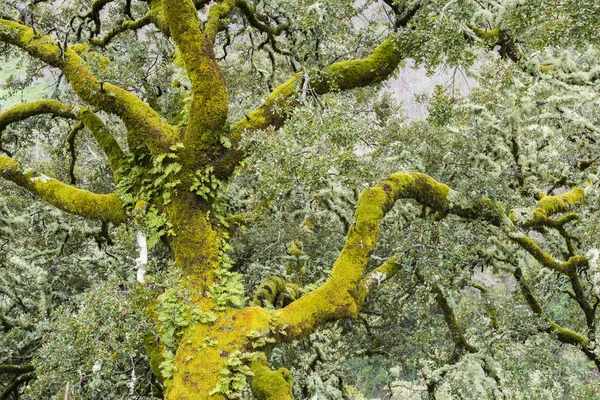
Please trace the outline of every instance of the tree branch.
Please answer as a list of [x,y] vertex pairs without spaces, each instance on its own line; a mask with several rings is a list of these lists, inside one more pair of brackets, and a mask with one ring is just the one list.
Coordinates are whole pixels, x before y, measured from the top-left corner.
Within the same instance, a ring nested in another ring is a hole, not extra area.
[[9,157],[0,156],[0,177],[13,182],[52,205],[67,212],[90,218],[117,223],[124,223],[127,218],[123,204],[116,194],[95,194],[85,190],[79,189],[48,177],[33,170],[24,168],[21,164]]
[[381,220],[399,198],[413,199],[426,206],[443,213],[452,213],[467,219],[482,219],[496,225],[500,225],[503,214],[491,200],[483,198],[468,204],[464,201],[459,201],[460,195],[425,174],[414,173],[399,173],[391,175],[385,183],[362,191],[355,214],[355,221],[349,230],[344,248],[334,264],[330,278],[322,286],[280,310],[273,311],[274,319],[281,329],[286,329],[286,337],[281,340],[289,340],[307,335],[324,322],[345,317],[356,317],[360,308],[360,302],[364,297],[364,288],[361,289],[362,278],[369,256],[376,246]]
[[55,116],[70,119],[76,119],[75,106],[63,103],[56,100],[39,100],[31,102],[17,105],[4,112],[0,113],[0,134],[5,130],[8,125],[17,122],[22,121],[31,117],[46,114],[51,114]]
[[267,359],[264,354],[260,354],[258,358],[251,363],[251,370],[254,375],[252,378],[251,385],[252,392],[257,400],[293,400],[292,387],[292,377],[288,369],[282,368],[276,371],[269,370]]
[[144,141],[153,153],[165,153],[179,137],[179,131],[167,123],[148,105],[131,93],[113,84],[98,81],[84,61],[77,53],[70,48],[63,49],[55,40],[28,27],[11,21],[0,19],[0,41],[14,45],[24,50],[33,57],[61,70],[65,75],[71,84],[72,88],[79,97],[96,107],[119,116],[125,123],[129,130],[138,134]]
[[185,147],[184,152],[188,152],[189,157],[185,157],[188,161],[205,162],[212,153],[221,148],[220,138],[227,118],[228,110],[228,98],[226,86],[222,71],[216,61],[212,42],[207,33],[202,32],[196,9],[191,0],[165,0],[164,11],[172,36],[176,43],[185,65],[185,69],[192,83],[192,99],[190,105],[188,123],[183,140]]
[[[397,47],[393,37],[389,37],[372,52],[370,56],[364,59],[339,62],[333,64],[319,74],[311,83],[312,87],[316,94],[322,95],[334,90],[348,90],[378,83],[386,79],[393,73],[404,56]],[[230,175],[235,167],[243,158],[245,154],[244,150],[237,148],[245,131],[264,129],[271,126],[276,128],[281,127],[286,120],[292,108],[301,103],[295,99],[298,95],[297,88],[301,86],[303,74],[298,73],[275,89],[261,106],[233,126],[231,133],[232,148],[216,163],[215,171],[222,178]]]

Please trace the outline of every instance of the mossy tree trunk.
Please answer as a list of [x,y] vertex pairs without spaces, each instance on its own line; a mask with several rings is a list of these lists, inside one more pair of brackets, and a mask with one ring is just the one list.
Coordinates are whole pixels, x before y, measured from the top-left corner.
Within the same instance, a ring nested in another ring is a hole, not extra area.
[[[353,223],[348,232],[346,243],[333,267],[331,277],[321,287],[297,299],[289,296],[284,308],[273,310],[262,309],[264,298],[254,306],[241,309],[220,307],[209,294],[222,277],[222,250],[227,238],[219,230],[210,196],[200,196],[190,190],[200,172],[226,181],[246,153],[237,147],[246,131],[282,126],[287,112],[301,103],[296,100],[303,76],[298,73],[273,91],[261,106],[227,130],[228,106],[227,86],[213,51],[215,37],[224,18],[237,7],[255,29],[277,36],[282,29],[263,25],[254,15],[252,7],[242,0],[224,0],[211,5],[205,25],[199,21],[196,7],[207,3],[188,0],[152,0],[148,14],[139,21],[130,21],[103,39],[93,39],[90,44],[100,49],[121,31],[135,29],[151,24],[174,39],[192,84],[188,123],[183,128],[172,126],[148,104],[117,85],[99,81],[79,53],[97,51],[88,45],[74,45],[65,48],[50,37],[14,21],[0,19],[0,41],[17,47],[50,66],[60,69],[83,104],[90,106],[64,104],[51,100],[25,104],[0,114],[0,132],[7,124],[45,113],[78,120],[91,131],[106,155],[116,180],[122,179],[117,170],[127,156],[94,111],[102,110],[117,116],[125,123],[130,151],[137,154],[149,153],[155,161],[173,153],[179,165],[177,189],[171,191],[169,199],[138,192],[135,210],[153,207],[164,216],[172,232],[166,238],[182,278],[181,289],[189,291],[196,306],[217,316],[213,323],[190,323],[180,337],[174,357],[174,372],[165,382],[167,400],[223,398],[224,389],[210,397],[235,354],[254,375],[250,386],[258,399],[291,399],[291,377],[287,370],[270,371],[265,360],[271,345],[304,337],[326,322],[341,318],[355,318],[367,294],[397,272],[401,261],[393,257],[370,274],[365,275],[368,258],[376,246],[381,220],[398,199],[410,198],[443,214],[453,213],[464,218],[504,227],[521,246],[548,267],[569,274],[586,260],[578,255],[563,264],[557,263],[518,231],[511,218],[488,198],[467,203],[455,192],[426,175],[417,173],[399,173],[391,176],[385,183],[366,190],[361,194]],[[82,216],[120,224],[131,218],[131,207],[115,194],[95,194],[30,171],[25,173],[18,162],[9,156],[0,156],[0,176],[17,184],[58,208]],[[313,84],[316,92],[322,94],[334,89],[345,90],[381,82],[393,72],[403,57],[390,36],[365,59],[340,62],[327,67]],[[577,191],[570,197],[548,198],[540,203],[534,224],[558,212],[564,212],[583,199],[583,191]],[[160,350],[161,344],[150,341],[148,347],[154,372],[159,376]],[[593,347],[585,339],[577,336],[578,344]],[[258,354],[255,350],[258,340],[266,341]],[[552,330],[560,333],[562,328],[552,322]],[[223,146],[223,136],[234,146]],[[271,287],[289,288],[284,282]],[[273,304],[277,297],[270,289]]]

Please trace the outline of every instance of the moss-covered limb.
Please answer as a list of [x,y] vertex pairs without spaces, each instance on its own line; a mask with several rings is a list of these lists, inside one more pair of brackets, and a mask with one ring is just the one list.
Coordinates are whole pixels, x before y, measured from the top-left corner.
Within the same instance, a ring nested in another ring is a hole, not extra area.
[[352,60],[339,62],[335,63],[328,67],[320,77],[310,84],[318,94],[323,94],[333,90],[346,90],[378,83],[388,78],[395,70],[405,56],[398,48],[393,37],[389,37],[383,42],[366,58],[358,60]]
[[[192,83],[192,99],[190,105],[188,122],[183,139],[186,154],[185,159],[204,165],[209,157],[222,147],[221,139],[228,112],[228,97],[226,85],[222,71],[216,61],[212,41],[201,29],[196,9],[191,0],[164,0],[164,14],[170,28],[171,34],[177,45],[180,55],[184,62],[186,71]],[[220,3],[212,7],[220,6],[225,3]]]
[[230,137],[232,148],[224,152],[222,156],[215,161],[215,173],[221,179],[227,178],[234,170],[234,169],[245,156],[246,152],[238,147],[243,135],[247,131],[254,131],[267,128],[271,126],[278,128],[281,127],[287,118],[288,114],[298,103],[295,97],[302,78],[302,73],[297,73],[291,78],[276,88],[272,92],[261,106],[248,114],[234,125],[231,130]]
[[[380,82],[388,78],[394,71],[404,56],[396,46],[394,38],[389,37],[373,51],[371,55],[364,59],[339,62],[333,64],[319,74],[318,78],[310,83],[317,94],[324,94],[334,89],[345,90],[366,86]],[[232,149],[226,152],[217,162],[215,169],[221,177],[229,176],[243,158],[245,153],[238,146],[244,131],[264,129],[271,126],[277,128],[283,125],[292,108],[301,103],[296,100],[297,90],[301,85],[303,77],[303,73],[297,73],[284,83],[276,88],[259,108],[251,112],[240,121],[234,125],[231,134]]]
[[123,204],[116,194],[95,194],[85,190],[79,189],[29,169],[24,168],[21,164],[9,157],[0,156],[0,177],[13,182],[29,191],[41,199],[62,210],[85,217],[116,223],[123,223],[128,219]]
[[499,325],[497,315],[497,310],[493,303],[493,302],[490,296],[489,291],[485,286],[476,282],[472,282],[471,285],[478,290],[479,290],[484,301],[487,313],[490,320],[491,325],[494,330],[498,329]]
[[588,261],[586,257],[577,255],[570,257],[567,261],[563,262],[557,260],[549,254],[542,250],[532,239],[521,233],[511,232],[509,234],[509,238],[530,254],[543,266],[568,276],[579,268],[584,267],[588,265]]
[[251,382],[252,393],[257,400],[293,400],[292,385],[292,377],[288,369],[283,368],[273,371],[269,369],[265,355],[255,360],[251,364],[251,370],[254,375]]
[[287,24],[281,24],[277,26],[273,26],[267,25],[261,22],[256,13],[254,6],[244,0],[236,0],[235,3],[236,7],[239,8],[242,13],[246,18],[251,26],[260,31],[268,34],[276,36],[289,29]]
[[27,103],[20,104],[0,113],[0,134],[5,130],[7,126],[13,123],[25,120],[31,117],[44,114],[50,114],[59,117],[74,119],[76,118],[75,110],[75,106],[68,104],[66,104],[56,100],[49,99],[47,100],[39,100]]
[[236,5],[236,0],[221,0],[215,4],[210,7],[207,18],[207,21],[204,27],[204,30],[207,36],[214,45],[217,34],[220,30],[220,27],[222,22],[221,20],[227,17],[233,10]]
[[98,143],[108,158],[111,169],[114,172],[120,167],[124,157],[124,153],[120,146],[102,120],[94,113],[90,110],[81,106],[77,112],[77,118],[89,129],[97,143]]
[[[578,186],[563,194],[551,196],[543,195],[534,207],[526,210],[512,211],[509,216],[512,222],[516,225],[530,228],[543,227],[554,228],[560,231],[564,230],[564,226],[569,223],[578,219],[577,213],[569,213],[576,206],[582,204],[585,200],[584,187]],[[552,218],[555,214],[568,213],[560,218],[556,219]]]
[[287,306],[300,297],[301,293],[298,285],[291,283],[280,277],[271,277],[262,281],[257,289],[256,293],[253,300],[253,305],[255,306],[273,308],[281,308]]
[[375,249],[381,220],[399,198],[410,198],[443,213],[453,213],[468,219],[482,219],[498,225],[503,215],[497,205],[488,199],[483,199],[473,202],[468,202],[447,186],[422,173],[405,173],[401,172],[390,176],[386,182],[361,192],[355,215],[355,222],[349,230],[344,248],[333,266],[332,274],[325,284],[281,310],[275,310],[273,314],[277,324],[288,327],[287,339],[308,335],[318,326],[327,321],[344,317],[355,317],[360,309],[360,300],[365,296],[360,286],[370,253]]
[[397,274],[397,272],[401,269],[401,265],[397,261],[397,257],[393,256],[383,264],[368,273],[362,280],[359,289],[361,291],[358,298],[358,302],[362,304],[362,303],[368,294]]
[[73,90],[81,98],[99,109],[115,114],[123,120],[129,129],[138,133],[153,153],[164,153],[179,137],[179,131],[165,121],[148,105],[131,93],[115,85],[108,83],[99,82],[85,62],[75,51],[70,48],[64,49],[52,38],[24,25],[11,21],[0,19],[0,41],[19,47],[35,58],[40,60],[51,66],[61,69],[71,84]]
[[526,301],[533,313],[545,319],[549,326],[545,329],[547,332],[555,334],[558,340],[563,343],[587,348],[589,344],[588,339],[584,336],[561,326],[554,322],[545,312],[527,284],[524,279],[522,271],[520,267],[515,267],[513,274]]
[[476,347],[469,343],[464,336],[463,332],[456,318],[454,311],[450,305],[441,287],[436,283],[426,278],[419,269],[416,268],[415,275],[420,282],[431,291],[437,303],[441,310],[451,335],[452,340],[457,350],[471,353],[475,353],[478,351]]

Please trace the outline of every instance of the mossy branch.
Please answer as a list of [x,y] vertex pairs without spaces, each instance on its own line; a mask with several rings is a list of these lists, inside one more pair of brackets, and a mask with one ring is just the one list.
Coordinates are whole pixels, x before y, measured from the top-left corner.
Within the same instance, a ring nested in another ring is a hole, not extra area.
[[[212,42],[208,33],[202,31],[195,6],[191,0],[164,0],[164,14],[170,29],[171,34],[176,43],[192,85],[192,99],[190,105],[188,122],[183,140],[186,150],[189,154],[188,160],[193,160],[199,164],[206,165],[206,159],[222,147],[220,139],[222,135],[228,112],[228,97],[225,80],[222,71],[216,61]],[[212,8],[224,5],[224,3],[215,5]]]
[[210,7],[206,24],[204,29],[206,33],[206,35],[210,40],[213,45],[217,34],[220,30],[222,22],[221,20],[227,17],[233,10],[236,5],[236,0],[225,0],[216,3]]
[[97,108],[119,116],[124,122],[130,131],[137,132],[153,153],[164,153],[179,137],[179,131],[167,123],[148,105],[131,93],[113,84],[99,82],[85,62],[73,49],[69,48],[64,49],[52,38],[24,25],[12,21],[0,19],[0,41],[19,47],[33,57],[61,70],[70,82],[73,90],[81,98]]
[[49,100],[40,100],[17,105],[4,112],[0,113],[0,134],[5,130],[8,125],[36,116],[46,114],[50,114],[59,117],[70,119],[76,119],[75,106],[55,100],[47,99]]
[[[548,323],[548,327],[545,330],[550,333],[554,333],[560,342],[577,346],[587,347],[589,343],[587,338],[573,331],[563,327],[554,322],[542,308],[540,304],[525,281],[520,267],[515,267],[513,274],[517,282],[526,301],[533,313],[543,318]],[[593,357],[591,360],[596,361]]]
[[396,275],[401,268],[401,266],[397,261],[397,257],[393,256],[384,263],[367,274],[362,280],[359,288],[360,292],[358,302],[362,304],[367,295],[381,285],[389,280]]
[[116,223],[124,223],[127,219],[123,204],[116,194],[97,194],[71,186],[30,169],[25,169],[21,164],[9,157],[0,156],[0,177],[13,182],[52,205],[64,211],[89,218]]
[[[274,310],[273,315],[276,323],[287,328],[286,340],[308,335],[318,326],[324,322],[345,317],[357,317],[364,295],[363,276],[369,256],[376,246],[381,220],[399,198],[413,199],[442,213],[452,213],[470,219],[482,219],[495,224],[499,224],[503,215],[496,204],[487,198],[473,202],[461,201],[460,196],[445,185],[424,174],[414,173],[398,173],[390,176],[386,182],[363,191],[359,199],[354,222],[349,230],[344,248],[334,264],[330,278],[322,286],[280,310]],[[394,269],[396,260],[392,260],[385,268]]]
[[291,283],[280,277],[271,277],[262,281],[257,289],[253,302],[254,306],[277,308],[281,308],[287,306],[300,297],[300,288],[298,285]]
[[[394,38],[390,36],[382,43],[367,57],[363,59],[338,62],[331,65],[323,71],[310,83],[316,93],[321,95],[333,90],[347,90],[370,85],[380,82],[390,77],[404,57],[396,45]],[[217,162],[215,168],[219,177],[229,176],[244,156],[245,152],[238,147],[244,132],[262,129],[269,127],[281,127],[286,120],[291,110],[302,102],[296,101],[297,89],[302,85],[303,73],[297,73],[274,90],[260,107],[250,113],[233,126],[230,139],[233,146]]]
[[266,358],[263,356],[259,357],[251,363],[251,370],[254,375],[252,378],[251,385],[252,392],[257,400],[293,400],[292,385],[292,377],[289,371],[284,368],[274,371],[270,370]]

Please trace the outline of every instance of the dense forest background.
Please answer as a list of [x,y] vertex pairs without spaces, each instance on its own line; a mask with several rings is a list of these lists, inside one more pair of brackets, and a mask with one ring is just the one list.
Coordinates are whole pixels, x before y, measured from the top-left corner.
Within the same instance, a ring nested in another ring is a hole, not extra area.
[[600,397],[597,307],[600,302],[599,162],[600,118],[600,4],[593,0],[367,1],[332,0],[178,1],[0,1],[0,220],[0,399],[190,399],[194,398],[297,399],[592,399]]

